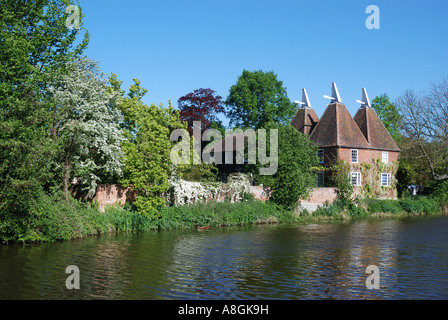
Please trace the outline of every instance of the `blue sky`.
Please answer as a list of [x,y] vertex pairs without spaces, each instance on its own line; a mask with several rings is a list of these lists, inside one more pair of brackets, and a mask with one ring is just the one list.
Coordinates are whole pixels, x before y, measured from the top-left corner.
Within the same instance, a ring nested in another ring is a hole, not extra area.
[[[235,84],[243,69],[273,71],[286,87],[290,100],[301,99],[301,89],[306,88],[313,107],[320,117],[329,102],[321,96],[331,94],[331,83],[336,82],[343,102],[353,116],[359,107],[356,100],[361,98],[361,88],[365,87],[371,99],[386,92],[393,101],[407,89],[418,91],[428,88],[431,82],[437,81],[448,75],[448,1],[414,0],[368,0],[278,0],[274,1],[254,0],[162,0],[79,0],[85,15],[84,26],[92,35],[86,55],[98,61],[103,72],[116,74],[124,82],[123,89],[128,89],[134,78],[138,78],[149,91],[144,102],[167,105],[170,98],[175,108],[180,97],[199,88],[211,88],[225,99],[231,86]],[[368,5],[376,5],[380,10],[380,29],[368,30],[365,23],[369,15],[365,11]]]

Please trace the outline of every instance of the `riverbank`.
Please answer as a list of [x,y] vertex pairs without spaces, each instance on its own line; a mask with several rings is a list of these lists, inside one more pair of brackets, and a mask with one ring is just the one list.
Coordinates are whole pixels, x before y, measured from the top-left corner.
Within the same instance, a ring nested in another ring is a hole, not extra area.
[[99,213],[98,209],[75,200],[70,202],[62,201],[55,197],[41,198],[27,217],[22,217],[3,215],[0,224],[0,242],[50,242],[74,239],[114,232],[136,232],[162,230],[189,229],[202,229],[261,224],[286,223],[312,223],[323,221],[374,218],[402,217],[420,215],[435,215],[448,214],[448,209],[435,200],[427,197],[411,198],[400,200],[364,200],[357,203],[343,203],[339,201],[325,206],[312,213],[304,211],[289,211],[271,202],[264,202],[252,200],[238,203],[222,202],[210,202],[174,207],[165,207],[160,210],[160,218],[149,217],[141,215],[130,207],[108,207],[104,213]]

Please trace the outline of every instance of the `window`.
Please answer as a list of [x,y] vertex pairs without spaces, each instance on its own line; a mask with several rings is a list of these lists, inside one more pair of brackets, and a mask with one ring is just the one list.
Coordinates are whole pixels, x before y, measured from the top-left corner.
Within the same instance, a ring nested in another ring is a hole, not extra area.
[[352,186],[360,186],[361,184],[361,173],[359,172],[351,172],[351,182]]
[[382,173],[381,176],[381,185],[384,186],[390,186],[391,178],[391,174],[389,173]]
[[319,163],[322,163],[320,164],[324,163],[324,149],[319,149],[318,153],[317,151],[317,156],[319,159]]
[[383,163],[387,163],[389,162],[388,159],[388,152],[382,152],[382,161]]
[[351,150],[351,162],[354,163],[358,163],[358,150]]
[[324,172],[318,172],[316,175],[316,186],[319,187],[324,187]]

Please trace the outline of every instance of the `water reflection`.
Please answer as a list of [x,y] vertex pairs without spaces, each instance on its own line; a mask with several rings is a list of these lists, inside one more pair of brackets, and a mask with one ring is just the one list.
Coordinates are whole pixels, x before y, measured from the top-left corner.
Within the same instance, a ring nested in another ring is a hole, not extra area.
[[[349,223],[301,225],[281,225],[213,230],[204,232],[190,231],[113,235],[52,244],[32,245],[0,245],[0,299],[360,299],[381,299],[448,298],[448,217],[362,221]],[[81,272],[81,290],[67,290],[65,286],[65,268],[69,265],[78,265]],[[366,268],[370,265],[377,265],[380,271],[380,290],[367,290],[365,283],[367,277]]]

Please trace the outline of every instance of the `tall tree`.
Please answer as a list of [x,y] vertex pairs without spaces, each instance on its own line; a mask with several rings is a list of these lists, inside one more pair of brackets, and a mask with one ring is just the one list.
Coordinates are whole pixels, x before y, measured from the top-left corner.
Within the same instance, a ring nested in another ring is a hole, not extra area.
[[163,196],[169,188],[169,179],[176,169],[170,160],[171,145],[170,135],[173,130],[186,127],[179,120],[179,111],[174,109],[170,103],[168,107],[144,104],[142,99],[148,90],[142,88],[139,80],[135,79],[126,96],[121,88],[121,82],[113,74],[110,80],[113,90],[122,94],[116,102],[124,117],[122,125],[127,139],[122,145],[126,158],[122,178],[120,182],[124,187],[132,186],[137,193],[137,197],[134,203],[140,214],[158,217],[159,210],[165,203]]
[[428,176],[432,180],[448,180],[448,174],[445,167],[448,162],[448,132],[447,128],[448,120],[448,111],[446,107],[448,104],[446,80],[434,84],[429,91],[420,95],[411,90],[405,91],[403,95],[397,100],[397,104],[403,116],[403,122],[406,135],[406,143],[402,143],[402,159],[410,161],[424,175]]
[[375,97],[372,101],[372,106],[375,110],[381,120],[388,131],[396,142],[401,136],[403,127],[402,116],[399,111],[396,105],[392,103],[385,92],[383,95]]
[[[259,163],[247,166],[248,173],[252,173],[254,177],[255,183],[262,183],[266,186],[270,186],[272,191],[271,196],[272,201],[282,206],[287,209],[292,209],[297,203],[299,199],[308,197],[309,188],[314,187],[316,182],[316,176],[313,170],[319,165],[317,155],[318,148],[315,145],[308,137],[289,125],[269,125],[267,131],[273,130],[277,130],[279,140],[275,141],[268,140],[265,150],[272,153],[271,144],[276,143],[278,147],[278,155],[269,154],[269,157],[277,157],[278,166],[277,170],[273,170],[271,175],[259,175],[259,168],[271,166],[271,163],[264,165]],[[260,148],[257,148],[258,156],[260,156]],[[258,132],[258,140],[260,137],[260,132]]]
[[218,123],[217,114],[224,112],[224,108],[222,98],[221,96],[217,95],[215,91],[209,88],[206,89],[200,88],[191,93],[181,97],[178,101],[178,107],[180,111],[180,117],[181,121],[186,121],[188,125],[188,130],[191,136],[193,132],[193,121],[201,121],[201,133],[212,126],[212,122]]
[[0,211],[17,212],[26,212],[28,202],[52,181],[50,160],[55,153],[55,146],[48,137],[53,115],[47,93],[45,89],[54,78],[65,72],[66,62],[81,54],[88,44],[89,36],[87,31],[80,40],[79,36],[83,31],[81,19],[80,28],[69,29],[66,25],[67,17],[66,8],[74,2],[66,0],[38,0],[34,1],[14,0],[1,0],[0,5]]
[[277,75],[272,72],[256,71],[251,72],[244,69],[242,74],[238,79],[237,83],[230,88],[230,91],[225,103],[227,107],[226,112],[231,124],[245,129],[250,128],[256,129],[265,127],[268,123],[279,124],[288,124],[295,113],[295,106],[288,98],[286,90],[282,82],[277,79]]
[[77,178],[78,182],[87,190],[90,197],[95,194],[97,183],[101,180],[100,175],[120,176],[122,172],[123,153],[120,146],[125,140],[119,126],[121,115],[114,102],[115,96],[109,89],[96,62],[86,58],[80,58],[71,63],[66,67],[69,72],[61,77],[49,90],[55,101],[53,108],[56,116],[51,130],[54,141],[60,145],[60,152],[58,156],[58,162],[63,169],[63,189],[65,197],[68,201],[71,178]]

